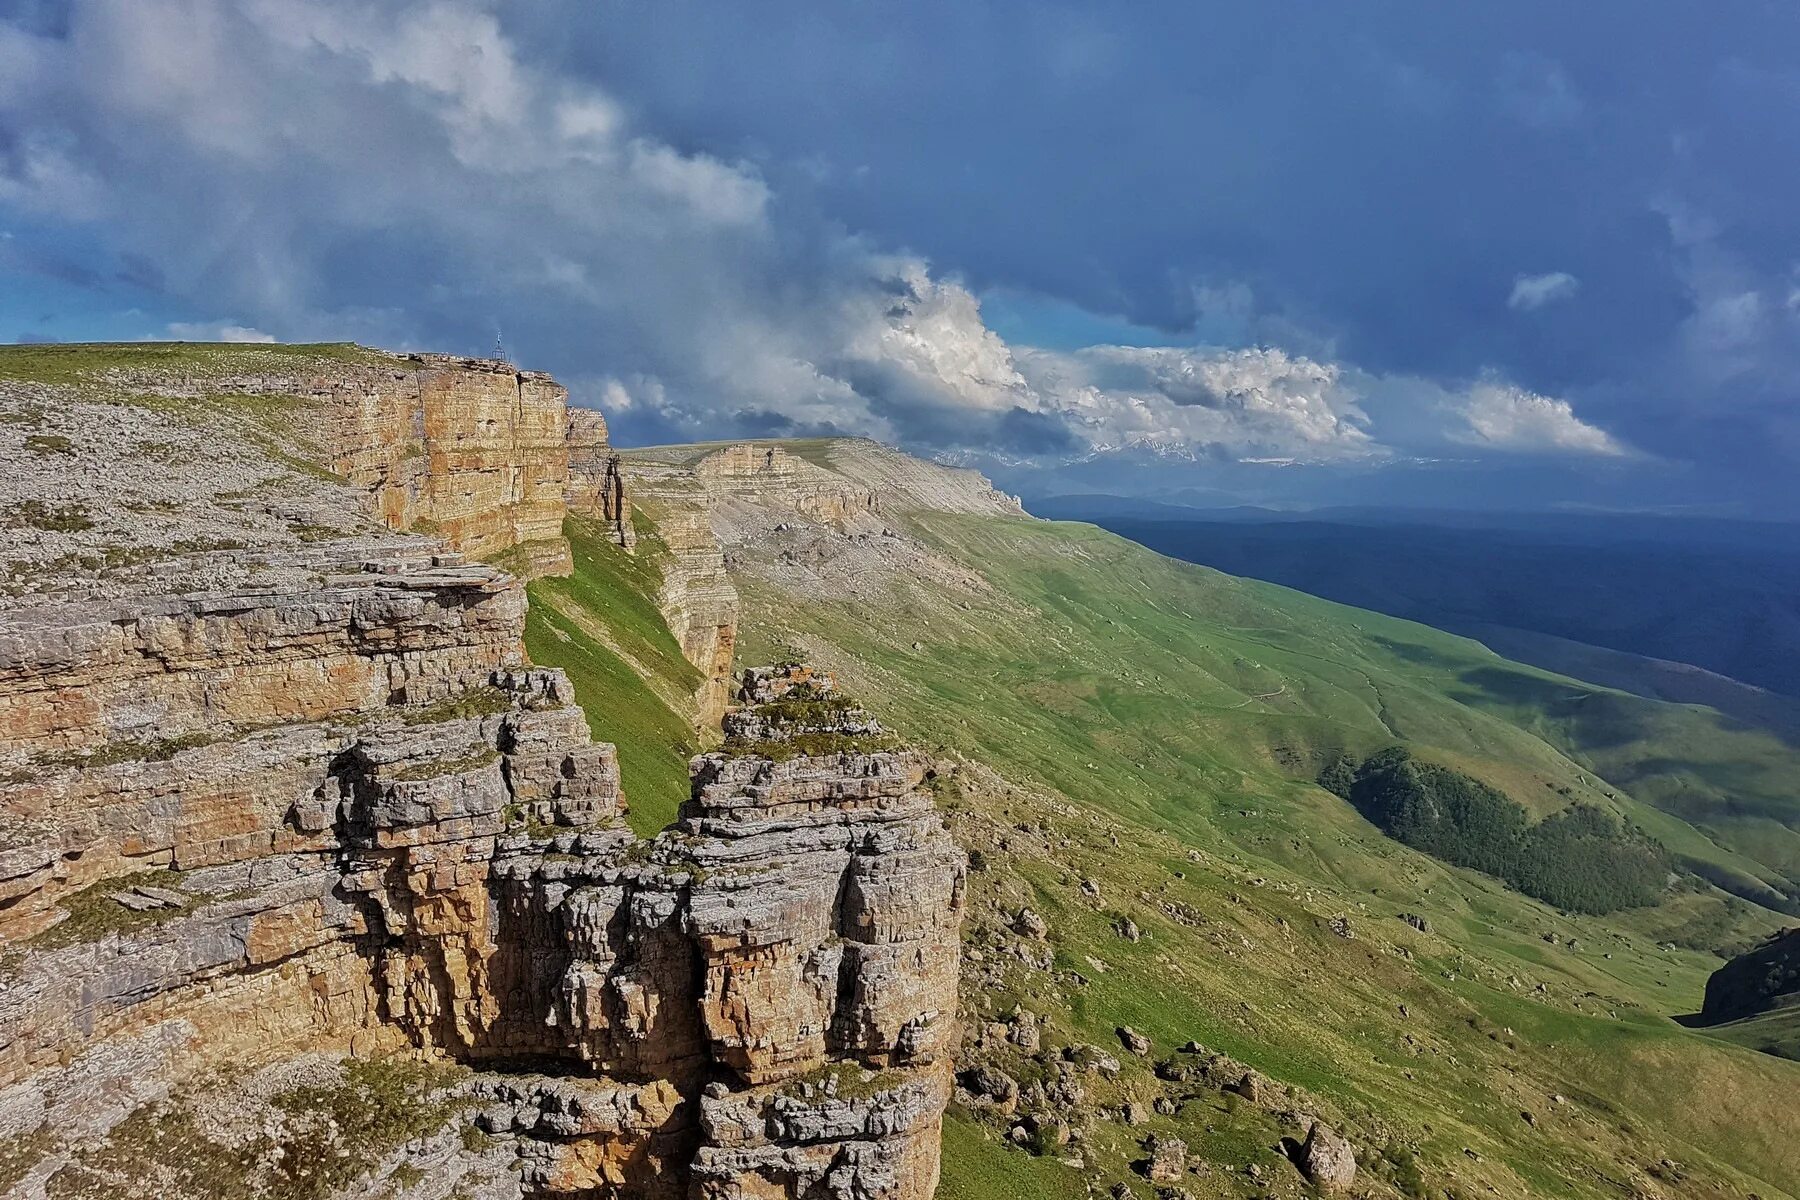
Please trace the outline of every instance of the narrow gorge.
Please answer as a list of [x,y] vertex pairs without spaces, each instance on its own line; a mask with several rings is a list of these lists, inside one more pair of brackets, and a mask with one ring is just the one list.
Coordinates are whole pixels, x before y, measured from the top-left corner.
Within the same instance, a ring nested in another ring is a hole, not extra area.
[[[738,607],[704,508],[674,502],[694,472],[626,469],[596,412],[572,409],[555,381],[499,363],[328,347],[43,350],[0,378],[5,455],[19,498],[0,525],[8,572],[0,615],[0,798],[0,1186],[9,1196],[550,1197],[930,1197],[955,1053],[964,859],[931,805],[928,759],[901,746],[821,674],[733,669]],[[612,712],[584,709],[567,673],[526,661],[527,580],[575,570],[563,523],[573,514],[631,549],[634,500],[666,552],[658,604],[702,681],[691,700],[699,754],[676,822],[646,838],[625,823],[633,781],[604,737]],[[794,489],[797,504],[868,510],[874,498]]]

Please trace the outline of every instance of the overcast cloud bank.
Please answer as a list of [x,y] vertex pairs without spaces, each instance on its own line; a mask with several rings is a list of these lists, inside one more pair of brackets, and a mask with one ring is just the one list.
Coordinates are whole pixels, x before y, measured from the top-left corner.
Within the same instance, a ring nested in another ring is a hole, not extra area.
[[[876,229],[846,227],[826,203],[855,167],[826,156],[802,171],[783,154],[721,152],[691,121],[653,120],[667,106],[630,75],[617,88],[591,64],[544,51],[544,19],[465,0],[356,4],[331,0],[94,0],[38,6],[0,28],[0,215],[26,229],[31,251],[0,257],[0,268],[131,304],[147,333],[240,340],[352,339],[379,345],[484,352],[499,330],[518,358],[556,371],[634,442],[761,434],[857,433],[970,460],[1067,462],[1129,452],[1182,460],[1372,470],[1445,458],[1633,463],[1644,472],[1672,459],[1658,427],[1696,419],[1671,391],[1634,393],[1637,371],[1701,388],[1751,385],[1740,409],[1785,437],[1793,420],[1781,373],[1800,358],[1800,282],[1777,297],[1767,274],[1701,208],[1663,196],[1641,207],[1666,226],[1677,282],[1689,299],[1668,358],[1558,392],[1513,374],[1503,340],[1456,361],[1386,353],[1377,339],[1352,337],[1329,308],[1273,303],[1270,281],[1188,277],[1176,325],[1143,324],[1147,344],[1033,345],[1030,330],[1006,340],[984,321],[978,286],[1043,290],[1045,278],[1001,279],[990,262],[932,261]],[[1599,111],[1568,69],[1540,55],[1513,56],[1495,69],[1495,112],[1539,137],[1570,137]],[[1512,273],[1505,304],[1488,322],[1590,320],[1587,272]],[[1094,30],[1069,44],[1102,57],[1074,56],[1047,87],[1090,86],[1119,69]],[[1122,278],[1117,309],[1127,324],[1152,316]],[[1074,306],[1095,305],[1085,284],[1070,283]],[[1004,194],[1008,166],[984,164]]]

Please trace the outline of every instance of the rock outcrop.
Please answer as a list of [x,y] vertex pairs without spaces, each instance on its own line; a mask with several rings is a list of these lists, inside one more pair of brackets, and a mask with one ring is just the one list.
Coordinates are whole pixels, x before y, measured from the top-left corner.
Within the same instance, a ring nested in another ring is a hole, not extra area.
[[570,512],[601,518],[613,540],[628,551],[636,545],[636,534],[631,515],[631,499],[620,455],[611,450],[605,418],[598,410],[571,407],[568,413],[568,434],[569,478],[568,503]]
[[561,532],[569,475],[567,391],[545,374],[518,370],[500,361],[412,355],[401,370],[314,381],[307,390],[324,394],[337,421],[330,435],[330,469],[370,491],[375,509],[392,528],[437,533],[451,546],[473,556],[491,557],[510,550],[509,564],[532,573],[568,573],[568,549]]
[[712,498],[694,473],[681,466],[641,466],[627,459],[630,493],[635,503],[653,522],[665,554],[657,599],[659,609],[688,661],[701,672],[702,679],[695,697],[696,725],[704,729],[717,725],[729,699],[740,607],[738,595],[727,571],[722,549],[713,527]]
[[[171,1085],[209,1063],[322,1048],[423,1049],[490,1070],[514,1061],[563,1064],[551,1076],[478,1076],[483,1130],[536,1143],[521,1155],[526,1193],[659,1195],[928,1197],[956,1033],[957,931],[963,903],[961,858],[919,787],[923,760],[885,749],[784,759],[718,753],[696,759],[694,797],[677,826],[646,843],[624,829],[613,749],[591,743],[560,672],[501,668],[449,706],[384,706],[353,728],[312,726],[136,767],[173,806],[168,844],[133,846],[169,868],[158,877],[179,902],[150,924],[108,896],[51,887],[54,870],[39,869],[35,898],[15,879],[14,900],[43,925],[0,992],[0,1121],[48,1120],[77,1093],[156,1077]],[[179,839],[192,778],[223,760],[262,788],[236,803],[264,827],[189,847]],[[53,896],[80,903],[64,921],[107,921],[66,940],[43,917]]]
[[1348,1141],[1323,1124],[1315,1122],[1311,1127],[1299,1152],[1299,1166],[1309,1181],[1322,1192],[1337,1193],[1348,1191],[1354,1183],[1358,1167],[1354,1149]]
[[1800,1005],[1800,927],[1792,927],[1770,936],[1760,944],[1724,963],[1707,980],[1700,1019],[1708,1025],[1752,1017],[1778,1009]]
[[778,445],[740,443],[708,455],[693,466],[694,473],[715,502],[743,501],[785,507],[819,522],[847,528],[859,518],[880,515],[880,494],[873,488],[809,462]]
[[[953,587],[976,588],[984,584],[900,529],[908,515],[919,511],[1024,516],[1017,499],[997,491],[976,472],[930,464],[857,438],[800,444],[805,454],[771,443],[636,450],[622,456],[619,489],[653,521],[667,550],[658,605],[688,659],[704,676],[695,704],[701,727],[713,726],[726,706],[740,603],[727,569],[726,549],[754,544],[772,552],[757,558],[786,582],[805,587],[813,571],[829,572],[833,589],[858,595],[861,583],[902,577],[932,579]],[[779,549],[761,544],[786,533]],[[600,468],[588,467],[588,477],[605,478]]]
[[[755,675],[723,750],[694,760],[692,797],[675,825],[650,840],[632,834],[614,747],[594,740],[565,675],[524,661],[525,592],[517,577],[457,549],[529,569],[555,567],[561,513],[604,445],[603,426],[580,419],[573,437],[555,384],[504,365],[375,357],[344,364],[275,361],[194,381],[132,377],[130,386],[299,406],[321,443],[217,440],[221,457],[289,488],[302,451],[324,454],[341,479],[312,478],[335,527],[259,549],[230,548],[231,571],[128,571],[87,592],[45,578],[0,611],[0,1058],[0,1188],[22,1196],[103,1195],[142,1185],[170,1195],[211,1195],[208,1170],[250,1195],[404,1191],[408,1196],[925,1197],[933,1190],[953,1049],[964,864],[921,785],[927,766],[820,679],[790,669]],[[331,1064],[407,1052],[463,1071],[409,1093]],[[354,525],[343,498],[405,533]],[[0,396],[32,405],[60,395],[48,384]],[[97,520],[68,534],[78,549],[114,528]],[[121,513],[152,485],[117,482]],[[244,1089],[268,1091],[256,1120]]]

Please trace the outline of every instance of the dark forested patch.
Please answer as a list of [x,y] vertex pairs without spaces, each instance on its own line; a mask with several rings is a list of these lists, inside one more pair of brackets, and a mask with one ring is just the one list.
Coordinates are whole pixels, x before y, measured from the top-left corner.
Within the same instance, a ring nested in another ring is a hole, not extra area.
[[1752,1017],[1787,1004],[1800,1003],[1800,926],[1772,935],[1760,945],[1726,963],[1713,974],[1707,983],[1701,1016],[1709,1024]]
[[1664,847],[1640,831],[1624,826],[1611,811],[1580,802],[1533,825],[1524,807],[1487,784],[1449,768],[1418,760],[1405,747],[1394,746],[1376,753],[1354,768],[1343,757],[1326,766],[1319,783],[1348,800],[1389,836],[1451,864],[1482,871],[1531,896],[1564,909],[1592,913],[1656,904],[1664,888],[1672,865]]

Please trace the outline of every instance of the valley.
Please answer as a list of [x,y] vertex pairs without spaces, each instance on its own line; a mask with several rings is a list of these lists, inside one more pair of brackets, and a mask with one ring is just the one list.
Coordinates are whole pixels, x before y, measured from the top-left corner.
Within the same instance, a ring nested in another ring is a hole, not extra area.
[[[942,1138],[941,1197],[1297,1197],[1346,1186],[1357,1196],[1787,1197],[1800,1177],[1799,1063],[1770,1052],[1788,1010],[1692,1028],[1719,965],[1794,922],[1800,753],[1769,730],[1509,662],[1471,639],[1166,558],[1092,525],[1036,519],[982,478],[849,438],[619,449],[546,378],[483,360],[408,358],[350,347],[95,349],[0,352],[4,451],[23,492],[8,511],[5,710],[30,739],[7,763],[0,1184],[33,1200],[105,1193],[139,1164],[173,1195],[211,1195],[235,1171],[248,1197],[926,1196]],[[1340,756],[1359,761],[1393,746],[1514,801],[1533,822],[1587,804],[1664,849],[1673,868],[1647,903],[1591,914],[1556,908],[1395,841],[1315,780]],[[859,704],[747,699],[744,667],[808,663]],[[273,1152],[351,1157],[304,1185]],[[70,980],[103,999],[68,1022]],[[238,1105],[264,1133],[210,1120]],[[192,470],[207,455],[230,487]]]
[[[1745,854],[1627,792],[1606,773],[1630,774],[1653,797],[1680,786],[1666,766],[1668,739],[1708,746],[1780,804],[1784,745],[1700,710],[1654,705],[1501,660],[1472,641],[1170,561],[1097,530],[988,509],[982,484],[953,501],[958,474],[919,463],[896,479],[894,455],[868,443],[832,442],[791,451],[851,483],[884,477],[879,514],[853,522],[799,518],[778,487],[715,495],[714,519],[743,609],[738,642],[747,662],[796,657],[830,666],[898,727],[967,767],[949,793],[952,828],[979,857],[964,995],[972,1048],[1027,1084],[1067,1049],[1096,1048],[1125,1062],[1119,1078],[1092,1083],[1078,1149],[1025,1155],[1005,1144],[1014,1121],[978,1098],[947,1126],[946,1195],[1014,1195],[1130,1178],[1147,1132],[1181,1137],[1208,1159],[1231,1161],[1199,1194],[1240,1195],[1298,1175],[1270,1151],[1285,1131],[1254,1105],[1228,1109],[1219,1095],[1156,1112],[1157,1075],[1117,1053],[1119,1025],[1149,1036],[1159,1057],[1192,1040],[1302,1088],[1366,1145],[1395,1145],[1428,1176],[1469,1193],[1613,1195],[1618,1163],[1646,1183],[1679,1172],[1678,1195],[1777,1185],[1792,1169],[1775,1128],[1749,1133],[1761,1103],[1789,1084],[1794,1064],[1747,1056],[1678,1027],[1670,1017],[1695,1010],[1718,951],[1742,948],[1783,923],[1783,915],[1688,878],[1655,906],[1598,918],[1562,913],[1392,843],[1310,779],[1331,754],[1405,741],[1500,787],[1541,816],[1581,797],[1651,831],[1676,853],[1778,904],[1790,881],[1766,843]],[[1656,1082],[1666,1070],[1720,1082],[1700,1105]],[[1045,917],[1048,956],[1021,945],[1015,917],[1025,907]],[[1024,1019],[1044,1049],[1023,1055],[1012,1039]],[[1583,704],[1609,706],[1605,723],[1564,715]],[[1753,1185],[1741,1165],[1767,1153]],[[1129,1124],[1134,1098],[1151,1116]]]

